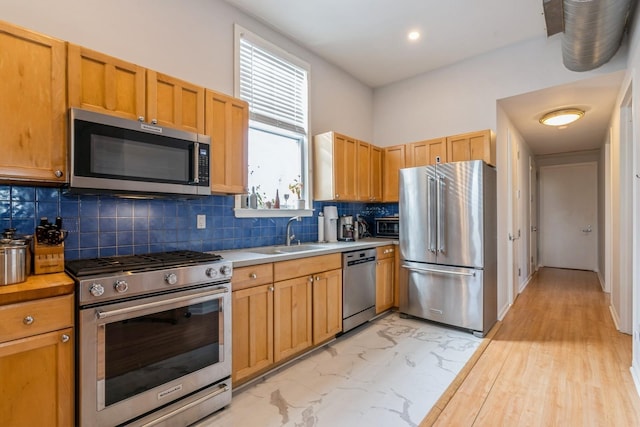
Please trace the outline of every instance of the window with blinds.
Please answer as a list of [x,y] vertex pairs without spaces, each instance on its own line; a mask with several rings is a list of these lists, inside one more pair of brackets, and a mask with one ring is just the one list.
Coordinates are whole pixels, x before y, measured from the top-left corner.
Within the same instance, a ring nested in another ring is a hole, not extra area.
[[[249,191],[258,194],[259,208],[272,208],[277,194],[279,199],[281,209],[298,209],[298,194],[292,191],[291,187],[301,182],[303,187],[299,198],[308,200],[308,150],[307,146],[308,112],[308,82],[309,66],[276,46],[241,28],[236,25],[236,96],[248,102],[250,114],[248,151],[248,175]],[[311,207],[308,201],[303,203],[305,208]]]
[[239,64],[240,98],[247,101],[250,106],[250,119],[256,121],[302,134],[306,134],[307,116],[307,71],[282,58],[245,38],[240,37],[240,59]]

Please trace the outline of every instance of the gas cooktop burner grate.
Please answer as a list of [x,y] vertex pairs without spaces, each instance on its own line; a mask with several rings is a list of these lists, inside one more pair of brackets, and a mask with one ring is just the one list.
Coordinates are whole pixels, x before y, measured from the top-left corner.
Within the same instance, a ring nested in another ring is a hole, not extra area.
[[146,271],[157,270],[165,268],[192,265],[218,261],[222,259],[221,255],[211,254],[202,252],[183,250],[177,251],[163,252],[139,255],[128,255],[76,260],[72,260],[65,262],[65,267],[66,271],[76,277],[99,274],[124,272],[135,271]]

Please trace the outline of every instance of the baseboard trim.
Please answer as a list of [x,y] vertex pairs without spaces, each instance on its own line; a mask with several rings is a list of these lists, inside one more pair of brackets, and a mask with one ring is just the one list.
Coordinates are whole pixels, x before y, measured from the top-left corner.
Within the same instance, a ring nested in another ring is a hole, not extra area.
[[638,396],[640,396],[640,379],[639,374],[636,370],[633,364],[630,368],[630,371]]
[[609,310],[613,321],[616,328],[620,333],[621,331],[620,326],[619,319],[616,312],[614,307],[612,306],[614,305],[609,305]]

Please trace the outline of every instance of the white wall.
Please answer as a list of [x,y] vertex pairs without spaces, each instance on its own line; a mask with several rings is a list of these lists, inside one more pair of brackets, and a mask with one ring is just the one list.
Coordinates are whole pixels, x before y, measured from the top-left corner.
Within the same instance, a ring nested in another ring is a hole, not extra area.
[[496,100],[572,82],[624,69],[626,65],[626,47],[622,47],[610,62],[593,71],[578,73],[567,70],[562,64],[561,40],[557,35],[549,39],[535,39],[479,56],[460,63],[374,90],[374,144],[386,146],[489,128],[496,130]]
[[232,96],[234,85],[233,24],[237,23],[311,64],[310,111],[311,135],[330,130],[335,130],[366,141],[372,141],[373,125],[372,118],[373,90],[351,76],[220,0],[191,0],[187,1],[165,0],[60,0],[53,2],[38,0],[0,0],[1,19],[14,24],[87,47],[182,79]]

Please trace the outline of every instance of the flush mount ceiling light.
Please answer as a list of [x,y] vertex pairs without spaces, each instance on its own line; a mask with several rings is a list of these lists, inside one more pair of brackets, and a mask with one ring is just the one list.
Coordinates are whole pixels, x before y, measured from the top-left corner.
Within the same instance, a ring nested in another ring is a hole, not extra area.
[[566,109],[557,110],[547,113],[540,118],[539,123],[550,126],[564,126],[569,124],[579,119],[584,115],[584,111],[576,108],[572,108]]
[[420,37],[420,32],[418,31],[412,31],[408,33],[408,36],[407,36],[410,41],[415,41],[419,39]]

